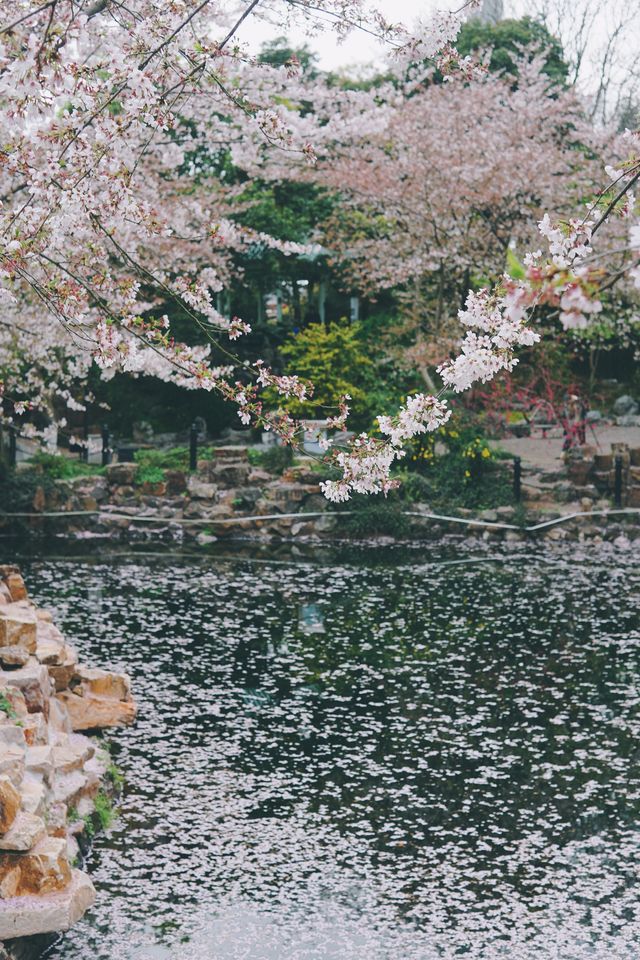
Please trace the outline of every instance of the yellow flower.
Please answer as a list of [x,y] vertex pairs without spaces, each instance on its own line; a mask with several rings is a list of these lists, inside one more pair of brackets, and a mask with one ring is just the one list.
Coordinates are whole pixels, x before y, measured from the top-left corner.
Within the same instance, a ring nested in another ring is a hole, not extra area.
[[489,449],[485,447],[482,451],[482,457],[486,459],[490,457],[491,453]]
[[469,478],[471,476],[470,471],[466,470],[465,473],[465,477]]

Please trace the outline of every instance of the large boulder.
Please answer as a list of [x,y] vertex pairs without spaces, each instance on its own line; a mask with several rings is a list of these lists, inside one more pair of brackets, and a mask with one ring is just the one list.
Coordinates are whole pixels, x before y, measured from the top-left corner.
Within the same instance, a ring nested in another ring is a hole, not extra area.
[[70,690],[66,690],[57,694],[57,698],[67,709],[73,731],[92,730],[115,726],[125,726],[130,724],[135,720],[136,712],[136,706],[132,700],[120,700],[112,696],[98,695],[91,693],[89,689],[80,686]]
[[615,400],[613,407],[613,411],[616,416],[619,417],[637,414],[640,408],[636,400],[629,395],[623,395]]
[[131,701],[131,683],[128,674],[115,673],[99,668],[90,668],[80,664],[76,670],[74,675],[81,683],[86,693],[118,700]]
[[22,646],[31,653],[35,652],[37,639],[37,631],[36,626],[37,620],[34,610],[25,605],[14,603],[0,607],[0,646]]
[[19,811],[10,827],[0,838],[0,850],[7,851],[28,851],[46,835],[46,826],[44,820],[39,816],[23,811]]
[[5,678],[8,685],[18,688],[24,697],[28,713],[41,712],[48,716],[49,701],[52,691],[52,686],[47,667],[37,662],[35,658],[31,658],[27,665],[19,669],[6,674]]
[[45,895],[65,889],[72,882],[71,870],[67,857],[67,838],[44,836],[28,854],[7,853],[0,857],[0,881],[4,897],[25,896],[31,894]]
[[123,463],[117,463],[107,466],[105,472],[109,485],[114,486],[129,486],[134,483],[138,470],[138,463],[125,462]]
[[16,896],[4,900],[0,912],[0,940],[7,940],[19,937],[25,937],[49,932],[66,931],[77,922],[95,901],[95,890],[88,876],[81,871],[73,869],[69,883],[64,889],[41,896]]

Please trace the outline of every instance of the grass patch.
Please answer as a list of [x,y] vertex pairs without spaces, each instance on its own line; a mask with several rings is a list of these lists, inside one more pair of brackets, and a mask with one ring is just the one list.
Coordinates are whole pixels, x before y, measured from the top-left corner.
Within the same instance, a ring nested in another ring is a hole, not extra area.
[[98,475],[102,473],[103,469],[100,465],[87,463],[78,459],[74,459],[61,455],[47,453],[41,450],[31,458],[29,469],[33,469],[53,480],[68,480],[83,476]]
[[0,693],[0,710],[7,714],[8,717],[13,720],[17,720],[18,716],[13,706],[7,697],[4,693]]
[[107,830],[115,821],[117,817],[113,802],[109,796],[101,790],[96,796],[95,801],[95,814],[97,817],[99,825],[102,830]]

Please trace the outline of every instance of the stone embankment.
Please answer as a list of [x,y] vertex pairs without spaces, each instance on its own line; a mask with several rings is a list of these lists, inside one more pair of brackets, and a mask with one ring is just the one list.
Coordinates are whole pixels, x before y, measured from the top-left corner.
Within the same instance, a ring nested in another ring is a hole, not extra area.
[[34,607],[17,567],[0,565],[0,960],[36,956],[42,935],[68,930],[94,902],[96,892],[88,875],[76,866],[80,852],[78,838],[82,837],[109,772],[110,758],[95,740],[81,732],[131,723],[136,713],[127,676],[80,665],[75,650],[65,640],[48,611]]
[[[209,459],[198,460],[197,471],[165,470],[162,482],[142,482],[140,467],[135,463],[118,463],[108,466],[102,474],[58,482],[45,494],[44,489],[34,498],[33,511],[25,521],[34,532],[129,539],[155,537],[179,540],[192,539],[204,544],[223,537],[253,537],[265,540],[307,537],[330,539],[342,538],[344,518],[321,495],[318,473],[312,460],[303,459],[277,476],[251,464],[246,446],[213,447]],[[410,536],[439,538],[446,532],[518,539],[524,535],[522,517],[526,513],[525,527],[575,514],[595,514],[587,523],[587,516],[562,529],[540,530],[536,535],[554,538],[616,536],[634,527],[640,531],[635,511],[640,510],[640,450],[617,442],[608,453],[586,445],[569,451],[564,462],[549,470],[526,463],[522,476],[522,502],[517,510],[513,504],[485,510],[435,509],[424,503],[405,503],[411,518]],[[616,456],[622,458],[621,503],[630,510],[626,517],[607,517],[613,505]]]
[[[34,528],[47,521],[43,514],[52,511],[61,511],[69,516],[56,519],[56,530],[85,531],[106,534],[179,534],[189,537],[220,537],[240,531],[258,531],[266,535],[283,536],[323,533],[333,529],[337,518],[328,512],[329,504],[321,494],[318,475],[310,463],[289,467],[280,477],[251,465],[246,447],[227,446],[213,449],[211,459],[198,460],[197,471],[165,470],[162,482],[144,483],[139,481],[140,467],[135,463],[115,463],[106,468],[104,474],[56,483],[55,489],[34,502]],[[322,513],[320,517],[304,516],[310,513]]]

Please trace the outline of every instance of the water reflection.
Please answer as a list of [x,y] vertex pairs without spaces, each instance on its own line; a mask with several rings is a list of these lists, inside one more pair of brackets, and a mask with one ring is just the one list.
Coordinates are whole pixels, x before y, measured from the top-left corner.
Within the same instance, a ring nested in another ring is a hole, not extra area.
[[638,555],[603,544],[580,556],[575,545],[546,554],[514,554],[503,563],[463,563],[445,568],[419,560],[375,564],[253,564],[243,560],[193,561],[132,558],[105,563],[32,561],[26,569],[35,598],[54,607],[85,657],[131,671],[141,703],[138,725],[112,737],[128,780],[120,818],[109,837],[96,843],[90,866],[101,894],[94,912],[52,950],[55,960],[307,960],[435,960],[441,958],[612,960],[640,955],[635,879],[640,846],[639,684],[640,605]]

